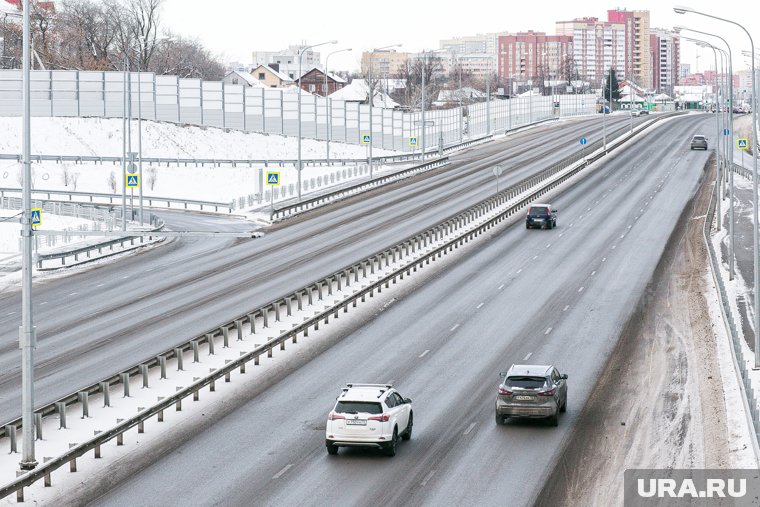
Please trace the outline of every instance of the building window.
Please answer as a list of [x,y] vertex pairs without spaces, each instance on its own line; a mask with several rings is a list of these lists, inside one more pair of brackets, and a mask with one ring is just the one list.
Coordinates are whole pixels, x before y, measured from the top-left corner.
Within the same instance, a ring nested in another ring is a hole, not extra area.
[[232,84],[235,85],[239,84],[238,83],[238,79],[237,78],[233,78],[232,80]]
[[316,88],[317,87],[313,84],[310,84],[309,87],[309,92],[315,92]]
[[264,72],[260,72],[259,74],[258,72],[258,79],[260,80],[264,80],[265,78],[265,74]]

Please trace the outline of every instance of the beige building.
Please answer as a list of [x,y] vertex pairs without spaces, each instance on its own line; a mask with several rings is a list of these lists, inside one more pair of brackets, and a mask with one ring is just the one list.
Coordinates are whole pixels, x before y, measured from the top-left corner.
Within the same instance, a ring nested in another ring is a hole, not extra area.
[[556,31],[557,35],[569,36],[573,38],[571,67],[573,67],[571,74],[598,87],[602,86],[610,69],[614,69],[618,80],[627,78],[625,42],[626,33],[624,24],[607,22],[592,17],[556,22]]
[[650,45],[650,12],[645,10],[628,11],[624,10],[608,10],[608,18],[609,22],[624,23],[626,27],[626,75],[632,75],[635,84],[643,88],[651,89],[653,85],[652,67]]
[[259,65],[251,71],[251,75],[266,87],[278,88],[294,84],[294,80],[268,65]]
[[363,75],[368,74],[370,58],[372,59],[372,67],[373,75],[378,77],[383,76],[393,77],[399,75],[406,64],[409,54],[405,52],[398,52],[394,50],[384,50],[386,51],[367,52],[363,52],[361,62],[361,71]]

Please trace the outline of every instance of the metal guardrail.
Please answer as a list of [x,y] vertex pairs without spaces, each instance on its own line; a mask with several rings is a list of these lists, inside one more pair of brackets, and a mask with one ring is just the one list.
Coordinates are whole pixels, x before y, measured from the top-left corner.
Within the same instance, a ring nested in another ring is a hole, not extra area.
[[[74,197],[78,197],[87,198],[84,202],[96,204],[119,204],[122,199],[121,195],[107,193],[85,192],[54,190],[32,189],[32,199],[39,199],[54,200],[51,196],[67,196],[69,202],[81,202],[83,201],[74,201]],[[172,209],[172,203],[180,205],[184,209],[189,209],[188,206],[196,206],[202,211],[212,207],[216,213],[220,209],[225,209],[231,213],[234,207],[232,203],[227,203],[166,197],[148,196],[143,196],[143,203],[147,202],[149,207],[154,207],[154,202],[156,203],[155,207],[162,207],[159,203],[166,203],[166,207]],[[0,198],[5,196],[5,193],[20,194],[22,189],[7,188],[0,188]],[[101,199],[108,202],[95,201],[96,199]]]
[[326,203],[341,199],[349,196],[364,192],[382,185],[411,177],[419,173],[428,171],[434,168],[440,167],[448,163],[448,157],[442,157],[411,168],[374,178],[371,180],[352,185],[305,200],[273,209],[270,215],[270,220],[291,215],[308,210]]
[[[743,356],[741,340],[737,328],[737,324],[732,311],[725,285],[720,269],[719,261],[710,237],[710,233],[715,216],[716,206],[715,194],[713,191],[703,230],[704,236],[708,249],[711,270],[718,290],[724,322],[731,340],[731,353],[739,382],[743,400],[745,413],[747,414],[754,431],[752,444],[756,459],[760,458],[759,452],[760,432],[760,412],[758,408],[757,398],[751,383],[745,361],[741,360]],[[752,175],[750,171],[731,162],[732,170],[750,179]]]
[[[174,405],[181,411],[181,401],[192,394],[197,401],[199,390],[222,379],[229,381],[231,373],[238,368],[244,373],[246,364],[252,360],[257,364],[261,355],[272,356],[273,349],[278,346],[283,350],[288,339],[296,343],[299,335],[307,336],[310,328],[317,330],[321,321],[328,323],[330,315],[337,316],[341,308],[347,313],[349,305],[354,305],[400,279],[487,231],[545,193],[561,184],[621,144],[610,142],[626,134],[624,128],[611,134],[606,151],[591,155],[573,169],[558,177],[559,172],[584,158],[574,155],[534,175],[523,180],[461,212],[454,214],[436,225],[301,288],[242,315],[185,343],[35,411],[37,434],[41,439],[41,419],[92,394],[109,391],[111,384],[121,383],[128,389],[129,377],[141,375],[147,381],[149,368],[159,366],[165,371],[167,358],[180,358],[185,351],[193,350],[196,355],[200,343],[207,343],[211,354],[214,349],[214,339],[220,334],[228,344],[230,329],[237,329],[238,339],[242,339],[242,327],[247,320],[254,334],[256,317],[260,317],[265,328],[271,315],[275,320],[279,320],[283,306],[290,316],[294,301],[301,310],[305,297],[311,304],[315,291],[321,300],[325,286],[331,295],[334,283],[340,291],[342,284],[349,286],[352,278],[357,283],[360,271],[365,277],[367,272],[404,258],[427,246],[430,241],[437,240],[471,224],[475,220],[538,185],[538,188],[487,221],[462,233],[426,254],[416,258],[377,281],[255,349],[133,417],[98,435],[87,442],[74,446],[65,453],[27,473],[0,488],[0,499],[16,491],[18,500],[23,500],[23,489],[44,477],[49,485],[51,472],[69,462],[74,469],[77,458],[92,450],[100,457],[100,446],[114,438],[121,439],[126,431],[136,426],[140,429],[146,420],[156,415],[163,421],[163,411]],[[0,426],[0,436],[8,436],[8,431],[21,428],[21,418]],[[634,129],[635,134],[666,116],[663,116]]]

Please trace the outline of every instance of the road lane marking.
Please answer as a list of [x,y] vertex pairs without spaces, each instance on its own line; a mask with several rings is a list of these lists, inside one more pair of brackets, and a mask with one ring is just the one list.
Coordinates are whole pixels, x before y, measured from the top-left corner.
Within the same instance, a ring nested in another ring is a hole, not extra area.
[[559,236],[560,237],[562,237],[564,233],[560,233]]
[[420,482],[421,486],[425,486],[430,479],[432,478],[436,471],[437,470],[431,470],[425,477],[421,483]]
[[566,305],[563,310],[563,312],[566,312],[569,308],[571,306],[567,305]]
[[614,245],[610,248],[614,250],[616,247],[616,245]]
[[529,353],[525,356],[524,361],[525,361],[529,360],[532,355],[532,352]]
[[281,477],[284,474],[292,467],[295,466],[292,464],[288,464],[281,470],[276,474],[273,477],[273,479],[277,479]]
[[122,279],[126,279],[129,278],[129,275],[126,275],[122,277]]
[[44,305],[49,303],[46,301],[42,302],[41,301],[40,305]]
[[518,274],[522,272],[522,268],[521,268],[515,273]]
[[546,247],[547,249],[551,247],[551,244],[547,244]]
[[468,435],[476,425],[475,421],[468,426],[468,428],[464,431],[463,435]]
[[15,312],[11,312],[7,314],[9,316],[13,315],[17,312],[13,311]]
[[477,305],[476,309],[480,309],[484,304],[482,301],[479,305]]
[[623,239],[625,236],[625,234],[624,234],[620,236],[620,239]]
[[606,261],[606,257],[605,256],[602,260],[602,262],[605,262]]
[[427,350],[425,350],[421,355],[420,353],[419,358],[421,358],[425,356],[425,355],[429,353],[429,349]]
[[571,227],[575,224],[572,223],[568,226]]
[[545,331],[545,335],[547,335],[551,332],[553,328],[551,327],[550,327]]
[[69,294],[69,296],[73,296],[77,295],[77,292],[73,292]]
[[583,287],[580,287],[578,291],[579,293],[583,291],[585,287],[581,286]]
[[106,284],[100,283],[102,284],[100,284],[96,286],[97,288],[102,287]]
[[535,255],[533,258],[533,260],[536,260],[538,257],[538,255]]
[[501,284],[498,288],[498,290],[502,290],[505,285],[506,284]]
[[592,277],[595,275],[596,271],[593,271],[591,274]]
[[459,324],[456,324],[449,330],[453,332],[455,330],[459,327]]

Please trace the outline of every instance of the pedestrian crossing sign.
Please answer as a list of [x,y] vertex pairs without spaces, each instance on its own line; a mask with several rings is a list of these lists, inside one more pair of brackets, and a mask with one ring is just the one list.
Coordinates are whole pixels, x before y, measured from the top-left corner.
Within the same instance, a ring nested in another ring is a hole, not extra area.
[[412,147],[416,147],[418,144],[418,139],[416,136],[413,136],[409,137],[409,145]]
[[740,138],[738,139],[737,140],[737,148],[740,150],[748,150],[748,139],[746,138]]
[[140,176],[137,174],[127,174],[126,177],[126,188],[132,188],[130,189],[139,188],[140,186]]
[[266,177],[267,185],[270,186],[279,186],[280,184],[280,172],[268,172],[266,173]]
[[363,134],[362,137],[362,144],[370,144],[371,140],[371,136],[368,134]]
[[42,209],[40,208],[33,208],[29,211],[31,211],[31,225],[33,226],[37,226],[37,227],[42,225],[42,218],[41,220]]

